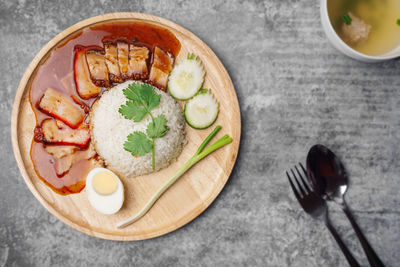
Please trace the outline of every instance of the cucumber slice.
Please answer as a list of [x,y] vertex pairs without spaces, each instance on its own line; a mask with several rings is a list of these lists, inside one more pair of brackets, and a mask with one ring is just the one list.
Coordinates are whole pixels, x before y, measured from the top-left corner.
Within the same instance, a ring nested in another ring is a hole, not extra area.
[[193,98],[186,102],[184,112],[186,122],[193,128],[200,129],[204,129],[208,127],[214,123],[218,115],[219,111],[219,104],[214,97],[210,91],[203,89]]
[[204,81],[204,77],[205,73],[201,62],[199,58],[194,56],[194,54],[189,54],[188,57],[175,66],[171,72],[168,83],[168,90],[171,95],[176,99],[181,100],[185,100],[189,99],[195,95],[201,87]]

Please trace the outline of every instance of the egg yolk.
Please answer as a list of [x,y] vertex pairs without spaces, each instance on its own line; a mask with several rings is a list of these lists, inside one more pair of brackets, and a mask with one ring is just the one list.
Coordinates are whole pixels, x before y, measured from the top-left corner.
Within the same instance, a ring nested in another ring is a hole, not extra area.
[[102,195],[108,195],[114,193],[117,189],[118,185],[116,177],[112,174],[106,171],[102,171],[95,174],[93,178],[92,183],[94,190],[98,193]]

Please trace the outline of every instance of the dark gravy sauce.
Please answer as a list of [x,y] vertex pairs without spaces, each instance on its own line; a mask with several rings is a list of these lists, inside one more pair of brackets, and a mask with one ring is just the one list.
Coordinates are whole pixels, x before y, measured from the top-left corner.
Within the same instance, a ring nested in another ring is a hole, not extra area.
[[[77,95],[75,87],[73,71],[74,47],[78,45],[87,46],[97,46],[103,49],[103,42],[110,41],[123,40],[147,47],[153,52],[156,45],[170,53],[175,57],[178,55],[181,45],[178,39],[167,29],[151,24],[140,22],[112,21],[88,27],[68,37],[68,39],[52,50],[47,58],[38,69],[30,87],[30,102],[36,117],[36,125],[39,126],[43,120],[50,117],[39,110],[36,106],[46,89],[50,87],[60,91],[74,98],[79,100],[89,108],[96,99],[83,100]],[[33,140],[31,148],[31,157],[35,170],[37,174],[43,182],[56,192],[60,194],[65,195],[72,193],[79,193],[85,186],[86,175],[92,169],[103,164],[96,157],[74,163],[67,173],[60,177],[57,174],[54,167],[55,161],[52,155],[45,150],[45,144]],[[86,151],[78,151],[74,153],[83,153]]]

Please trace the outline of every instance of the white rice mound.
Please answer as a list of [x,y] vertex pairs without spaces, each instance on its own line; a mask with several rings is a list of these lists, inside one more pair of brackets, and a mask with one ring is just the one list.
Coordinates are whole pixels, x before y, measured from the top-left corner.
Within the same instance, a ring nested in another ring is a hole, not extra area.
[[147,125],[151,122],[151,118],[148,114],[141,122],[135,122],[124,118],[118,111],[121,105],[125,104],[127,99],[123,93],[123,89],[127,88],[133,81],[126,81],[107,90],[102,95],[94,104],[91,109],[89,117],[90,121],[92,141],[96,151],[103,159],[107,167],[127,177],[133,177],[150,173],[161,169],[167,166],[175,159],[179,156],[183,148],[186,143],[184,126],[185,122],[183,114],[179,104],[168,94],[154,87],[155,92],[161,96],[160,104],[152,110],[152,115],[155,117],[163,113],[166,118],[169,129],[165,136],[155,140],[155,170],[152,169],[152,153],[150,152],[143,156],[135,157],[123,148],[124,142],[127,141],[127,136],[136,131],[146,132]]

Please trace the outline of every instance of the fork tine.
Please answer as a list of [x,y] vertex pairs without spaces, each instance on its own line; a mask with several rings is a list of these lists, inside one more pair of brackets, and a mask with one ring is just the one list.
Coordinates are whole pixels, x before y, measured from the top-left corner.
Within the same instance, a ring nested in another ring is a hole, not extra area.
[[[301,180],[304,186],[305,190],[305,192],[306,190],[308,194],[309,193],[311,192],[310,188],[303,178],[303,177],[300,172],[298,168],[297,167],[296,165],[295,168],[300,177]],[[306,176],[307,174],[307,173],[303,167],[301,163],[299,163],[299,164],[303,170],[305,174]]]
[[306,179],[308,183],[306,184],[310,185],[311,181],[309,172],[305,169],[302,163],[299,163],[299,164],[306,176]]
[[294,181],[295,180],[298,187],[301,192],[301,193],[303,196],[306,195],[306,194],[302,186],[301,186],[295,173],[292,168],[291,171],[294,177]]
[[292,181],[288,172],[286,170],[286,174],[288,178],[290,185],[298,201],[300,202],[301,197],[300,196]]

